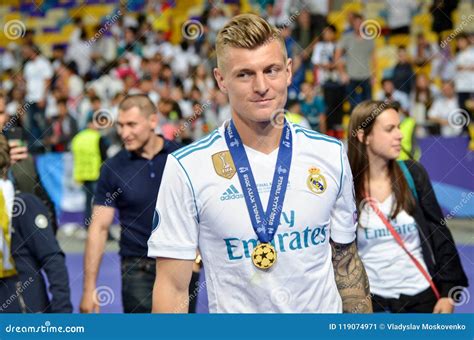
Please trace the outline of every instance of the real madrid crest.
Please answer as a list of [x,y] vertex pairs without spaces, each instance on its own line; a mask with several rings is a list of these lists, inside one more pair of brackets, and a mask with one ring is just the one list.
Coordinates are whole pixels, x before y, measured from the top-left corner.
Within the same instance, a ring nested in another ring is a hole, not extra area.
[[212,156],[213,165],[215,170],[218,175],[227,179],[231,179],[236,173],[236,169],[230,153],[227,149],[226,151],[222,151],[217,153]]
[[311,192],[315,194],[321,194],[325,191],[327,187],[327,183],[325,177],[321,174],[321,170],[320,169],[315,167],[310,167],[312,168],[308,169],[309,175],[307,179],[307,185]]

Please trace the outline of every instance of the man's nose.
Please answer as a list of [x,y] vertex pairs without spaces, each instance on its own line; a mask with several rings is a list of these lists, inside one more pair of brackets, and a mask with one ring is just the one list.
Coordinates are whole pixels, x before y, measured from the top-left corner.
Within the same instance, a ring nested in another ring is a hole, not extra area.
[[263,96],[268,90],[268,87],[267,82],[264,75],[260,73],[257,73],[254,79],[253,86],[253,90],[259,94]]

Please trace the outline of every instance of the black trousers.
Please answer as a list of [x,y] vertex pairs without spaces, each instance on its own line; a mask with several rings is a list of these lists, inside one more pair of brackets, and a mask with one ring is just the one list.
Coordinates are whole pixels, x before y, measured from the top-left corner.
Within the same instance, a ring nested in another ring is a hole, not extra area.
[[[122,257],[121,262],[122,286],[122,298],[124,313],[150,313],[152,309],[152,296],[156,273],[156,260],[150,258],[128,257]],[[193,273],[189,288],[190,296],[188,313],[195,313],[197,297],[199,282],[199,273]]]
[[412,296],[401,294],[399,298],[400,299],[386,298],[373,294],[372,297],[373,311],[378,313],[382,312],[401,313],[432,313],[437,300],[431,288],[430,287],[420,293]]

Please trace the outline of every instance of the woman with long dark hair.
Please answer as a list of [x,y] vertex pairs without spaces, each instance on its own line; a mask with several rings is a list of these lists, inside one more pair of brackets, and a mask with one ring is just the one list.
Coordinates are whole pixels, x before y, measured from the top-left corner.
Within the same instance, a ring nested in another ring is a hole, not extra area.
[[454,298],[459,295],[459,290],[468,285],[451,233],[447,227],[427,174],[422,165],[414,161],[397,162],[401,147],[400,119],[398,112],[385,102],[377,101],[365,101],[356,106],[351,114],[348,154],[354,180],[355,195],[358,209],[358,227],[357,240],[360,256],[365,266],[369,279],[374,311],[438,313],[452,313],[454,309]]

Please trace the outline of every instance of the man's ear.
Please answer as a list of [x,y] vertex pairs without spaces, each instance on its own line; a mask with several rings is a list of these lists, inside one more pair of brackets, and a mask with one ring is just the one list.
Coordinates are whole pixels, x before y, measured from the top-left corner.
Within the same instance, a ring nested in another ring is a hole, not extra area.
[[292,59],[288,57],[286,65],[288,77],[287,75],[287,86],[290,86],[292,81],[292,69],[293,65],[292,64]]
[[213,73],[216,80],[218,84],[219,88],[223,93],[227,94],[227,89],[224,83],[224,79],[221,70],[218,68],[214,68]]
[[150,123],[153,130],[155,130],[158,125],[159,118],[158,117],[158,113],[153,113],[155,114],[151,114],[149,118]]

